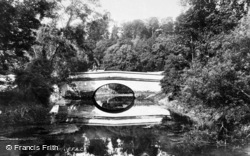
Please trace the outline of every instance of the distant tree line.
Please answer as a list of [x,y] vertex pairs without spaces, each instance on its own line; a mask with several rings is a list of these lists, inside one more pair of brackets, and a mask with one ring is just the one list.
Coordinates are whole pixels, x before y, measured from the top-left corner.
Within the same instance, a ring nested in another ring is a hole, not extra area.
[[135,20],[131,22],[123,23],[121,27],[114,26],[112,30],[109,38],[98,41],[94,50],[94,56],[100,61],[101,67],[107,70],[115,70],[138,71],[157,71],[164,70],[165,62],[169,53],[171,53],[168,47],[172,39],[174,31],[174,23],[171,17],[166,18],[159,21],[159,18],[153,17],[146,20]]

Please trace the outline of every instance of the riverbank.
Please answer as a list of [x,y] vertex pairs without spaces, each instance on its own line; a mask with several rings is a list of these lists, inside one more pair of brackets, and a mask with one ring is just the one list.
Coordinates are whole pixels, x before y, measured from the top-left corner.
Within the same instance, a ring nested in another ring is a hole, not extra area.
[[1,113],[0,114],[0,127],[14,126],[23,125],[30,125],[45,124],[49,124],[50,122],[49,110],[49,106],[45,105],[42,104],[34,100],[27,98],[20,93],[20,92],[12,90],[13,91],[1,92],[0,99],[0,104],[1,102],[0,109]]
[[162,93],[159,93],[153,97],[154,101],[164,108],[170,110],[173,120],[177,121],[182,122],[183,129],[188,129],[184,134],[183,142],[185,146],[189,145],[194,148],[197,148],[202,146],[206,146],[211,144],[215,144],[218,146],[233,146],[237,147],[242,146],[250,142],[250,125],[248,116],[245,114],[237,118],[233,118],[229,113],[233,114],[234,110],[238,115],[241,111],[241,109],[247,109],[243,107],[232,108],[228,108],[220,107],[221,108],[206,107],[202,105],[196,104],[198,105],[191,105],[180,102],[176,100],[171,101],[167,95]]
[[12,126],[27,125],[50,124],[50,117],[48,113],[49,111],[49,109],[41,105],[37,105],[36,103],[28,102],[27,103],[23,103],[17,106],[12,105],[8,106],[1,107],[2,112],[0,115],[0,127]]

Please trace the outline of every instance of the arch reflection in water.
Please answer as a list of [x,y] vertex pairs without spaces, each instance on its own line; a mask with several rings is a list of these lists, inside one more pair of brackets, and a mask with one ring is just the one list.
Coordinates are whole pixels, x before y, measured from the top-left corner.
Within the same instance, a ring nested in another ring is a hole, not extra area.
[[98,108],[103,111],[111,113],[119,113],[127,110],[133,106],[135,98],[133,90],[126,86],[121,84],[115,83],[109,83],[111,84],[106,84],[100,87],[95,91],[94,96],[94,102],[97,108]]

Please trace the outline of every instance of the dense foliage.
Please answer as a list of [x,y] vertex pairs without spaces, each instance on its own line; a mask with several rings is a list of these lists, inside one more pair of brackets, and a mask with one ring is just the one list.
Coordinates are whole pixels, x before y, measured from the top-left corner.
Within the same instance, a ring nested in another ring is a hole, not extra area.
[[45,16],[50,16],[49,10],[49,6],[53,7],[54,4],[47,2],[43,0],[34,2],[26,0],[22,3],[18,1],[5,1],[0,1],[0,18],[1,22],[0,27],[0,57],[1,61],[0,66],[0,72],[3,73],[10,71],[14,68],[18,68],[23,65],[21,64],[27,61],[27,56],[30,51],[32,46],[35,44],[36,38],[34,30],[39,28],[41,24],[39,20],[35,17],[39,14],[41,19]]
[[189,1],[191,6],[189,10],[178,17],[175,23],[176,43],[178,43],[178,49],[173,53],[166,59],[165,76],[161,83],[165,93],[171,93],[172,97],[184,103],[186,107],[195,108],[200,107],[200,112],[205,113],[208,108],[213,109],[208,116],[212,119],[219,112],[217,119],[218,132],[224,135],[227,131],[227,136],[230,131],[236,130],[243,125],[248,122],[247,116],[250,114],[249,102],[250,98],[249,67],[249,44],[250,46],[248,1],[243,1],[239,2],[235,1],[195,1]]
[[[12,73],[16,75],[16,79],[17,89],[30,97],[30,100],[35,100],[44,104],[48,104],[48,99],[52,90],[51,85],[67,81],[65,80],[71,72],[76,72],[85,71],[92,67],[92,64],[96,62],[93,56],[93,50],[97,41],[105,38],[108,33],[108,25],[109,17],[107,13],[103,15],[90,8],[98,5],[98,1],[92,0],[85,2],[77,0],[71,0],[66,3],[64,1],[30,0],[18,1],[4,0],[0,2],[0,18],[1,22],[0,27],[0,74],[7,74]],[[64,17],[64,22],[59,23]],[[95,17],[90,20],[91,16]]]
[[0,95],[0,115],[1,121],[0,126],[7,124],[30,124],[48,122],[49,97],[53,91],[53,85],[58,84],[65,83],[70,73],[85,71],[92,68],[92,65],[97,62],[93,55],[93,50],[96,44],[100,40],[105,39],[108,34],[108,27],[109,17],[108,13],[100,14],[93,9],[100,4],[98,0],[89,0],[85,1],[77,0],[64,0],[60,1],[54,0],[0,0],[0,7],[0,75],[15,74],[15,82],[12,84],[14,89],[6,90],[1,90]]
[[94,56],[99,59],[100,64],[101,68],[108,70],[116,70],[139,71],[159,71],[164,69],[165,61],[170,52],[168,46],[171,46],[171,42],[173,35],[171,35],[173,32],[173,21],[171,17],[164,19],[160,22],[157,18],[153,17],[145,21],[139,20],[135,20],[131,22],[124,23],[121,27],[114,26],[111,33],[109,38],[101,39],[96,45],[94,52]]
[[[166,61],[165,76],[164,80],[162,82],[163,88],[165,92],[174,92],[177,94],[187,94],[191,97],[194,97],[199,99],[210,106],[229,104],[233,103],[240,99],[247,103],[249,93],[247,85],[248,65],[247,66],[249,36],[247,34],[248,17],[244,8],[244,3],[223,3],[217,4],[216,1],[210,1],[210,3],[198,3],[194,1],[191,8],[184,14],[179,17],[176,22],[176,32],[178,36],[175,41],[179,43],[180,50],[177,53],[170,56]],[[216,25],[212,23],[216,21]]]

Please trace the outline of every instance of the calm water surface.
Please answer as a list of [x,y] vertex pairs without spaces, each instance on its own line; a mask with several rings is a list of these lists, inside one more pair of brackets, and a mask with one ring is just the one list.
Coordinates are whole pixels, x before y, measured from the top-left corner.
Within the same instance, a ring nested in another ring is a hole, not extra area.
[[73,124],[59,124],[55,125],[45,125],[37,126],[17,127],[4,130],[1,130],[0,136],[0,155],[3,156],[91,156],[145,156],[250,156],[250,148],[239,149],[235,150],[229,147],[221,147],[219,148],[212,145],[195,150],[190,150],[181,144],[182,134],[178,131],[179,127],[171,128],[162,125],[154,126],[137,126],[115,127],[77,125]]
[[[197,149],[192,149],[187,145],[183,144],[183,135],[184,133],[183,126],[175,121],[165,120],[162,125],[148,126],[126,126],[118,127],[96,126],[89,126],[78,124],[61,124],[47,125],[31,126],[13,127],[4,129],[0,129],[0,156],[250,156],[250,145],[243,148],[234,149],[230,147],[216,147],[215,145],[211,145]],[[152,101],[144,101],[143,102],[139,101],[135,101],[136,105],[147,105],[152,104]]]

